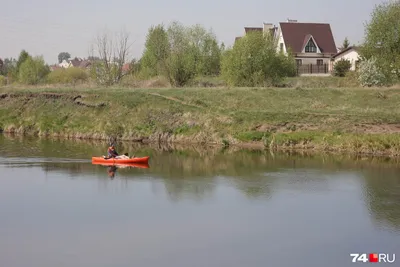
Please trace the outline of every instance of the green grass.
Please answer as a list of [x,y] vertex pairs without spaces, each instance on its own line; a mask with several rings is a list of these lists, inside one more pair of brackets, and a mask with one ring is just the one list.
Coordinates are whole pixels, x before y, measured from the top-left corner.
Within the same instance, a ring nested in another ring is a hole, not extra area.
[[[129,140],[143,138],[153,141],[170,141],[188,143],[204,143],[233,144],[256,143],[267,148],[281,149],[285,148],[296,149],[332,150],[395,155],[399,154],[400,142],[397,127],[400,123],[400,90],[392,89],[377,89],[343,88],[337,89],[251,88],[191,88],[169,89],[140,89],[102,88],[90,89],[78,88],[30,89],[2,88],[0,94],[16,94],[0,99],[0,128],[5,131],[46,135],[44,134],[88,138],[107,138],[110,134],[118,135],[120,139]],[[61,98],[44,97],[41,93],[54,94],[64,94]],[[72,98],[79,95],[83,96],[74,102]],[[106,105],[95,107],[102,102]],[[77,105],[78,100],[84,105]]]

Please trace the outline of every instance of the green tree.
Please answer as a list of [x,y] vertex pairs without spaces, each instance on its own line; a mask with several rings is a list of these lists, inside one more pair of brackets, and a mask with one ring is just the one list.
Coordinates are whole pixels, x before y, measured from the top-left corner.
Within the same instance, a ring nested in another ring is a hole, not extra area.
[[276,52],[276,42],[271,35],[265,35],[260,32],[251,32],[236,42],[232,49],[225,50],[222,62],[222,74],[228,84],[235,86],[261,86],[278,84],[285,76],[293,76],[295,71],[295,63],[294,59],[290,53],[287,56],[280,52]]
[[183,25],[175,21],[169,26],[167,31],[170,47],[170,54],[166,62],[167,75],[171,84],[178,87],[183,86],[189,82],[195,77],[197,69],[196,62],[196,57],[197,53],[196,46],[191,42],[186,29]]
[[19,72],[19,70],[22,64],[29,58],[31,58],[31,56],[26,50],[22,50],[19,55],[16,65],[17,72]]
[[221,51],[215,34],[211,30],[207,31],[202,25],[196,24],[188,29],[189,38],[191,43],[194,44],[195,48],[196,73],[198,75],[205,76],[218,75],[220,71]]
[[24,84],[34,85],[44,81],[46,77],[50,72],[48,65],[46,65],[42,57],[38,57],[32,58],[33,57],[28,57],[21,65],[19,71],[18,76],[19,74],[19,81]]
[[342,59],[335,63],[334,68],[334,74],[335,76],[344,77],[348,71],[349,71],[351,67],[351,63],[350,61],[345,59]]
[[370,22],[365,26],[365,42],[361,50],[361,55],[363,59],[368,59],[375,58],[377,67],[385,74],[386,83],[392,82],[396,79],[400,79],[400,1],[391,1],[375,6],[375,7],[372,13]]
[[3,66],[1,72],[0,70],[0,75],[4,75],[4,76],[8,77],[9,81],[12,81],[13,78],[16,77],[16,63],[17,63],[16,59],[12,58],[5,58],[3,61]]
[[345,37],[345,38],[342,45],[342,49],[345,49],[349,47],[350,45],[349,41],[347,37]]
[[[99,60],[92,63],[91,68],[91,76],[99,85],[110,86],[120,82],[123,77],[127,75],[123,70],[125,64],[129,61],[130,49],[131,45],[130,38],[130,34],[124,30],[122,30],[113,37],[107,29],[102,32],[99,32],[96,37],[94,45],[90,49],[90,58],[99,58]],[[95,50],[98,56],[94,55]]]
[[160,75],[166,75],[166,61],[169,56],[170,52],[170,47],[167,32],[163,25],[159,25],[150,28],[146,38],[145,49],[142,57],[140,61],[140,66],[143,71],[150,77]]
[[66,52],[61,52],[60,54],[59,52],[58,58],[58,62],[60,63],[64,60],[68,60],[70,57],[71,59],[71,57],[70,53]]

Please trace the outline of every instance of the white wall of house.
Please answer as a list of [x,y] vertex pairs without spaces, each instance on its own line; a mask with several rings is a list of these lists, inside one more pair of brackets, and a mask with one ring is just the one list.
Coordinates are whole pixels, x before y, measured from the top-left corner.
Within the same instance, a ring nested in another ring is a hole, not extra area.
[[279,52],[281,51],[281,47],[282,45],[283,52],[286,56],[287,55],[287,51],[286,48],[285,43],[282,32],[280,27],[278,27],[277,37],[278,41],[277,44],[278,48],[277,46],[277,51]]
[[[307,55],[297,54],[296,59],[301,59],[302,63],[302,65],[311,64],[316,65],[318,63],[317,60],[322,60],[322,64],[329,64],[330,62],[330,58],[325,58],[321,57],[315,58],[317,57],[306,57],[311,55]],[[317,54],[312,54],[315,55],[317,56]]]
[[334,59],[334,64],[342,59],[350,60],[351,66],[350,70],[355,71],[356,67],[356,61],[359,60],[359,56],[358,52],[352,49],[338,56]]
[[71,64],[69,61],[65,60],[63,60],[59,65],[60,67],[65,68],[69,68]]

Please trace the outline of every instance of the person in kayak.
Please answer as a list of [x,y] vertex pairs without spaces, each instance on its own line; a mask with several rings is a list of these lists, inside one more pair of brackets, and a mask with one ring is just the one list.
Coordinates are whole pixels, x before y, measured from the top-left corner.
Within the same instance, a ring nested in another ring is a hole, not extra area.
[[112,143],[108,149],[107,154],[108,152],[108,158],[117,158],[119,155],[116,150],[113,144]]
[[109,146],[107,153],[108,151],[108,158],[123,159],[129,159],[129,156],[125,155],[119,155],[115,148],[116,147],[112,144],[111,143],[110,148]]

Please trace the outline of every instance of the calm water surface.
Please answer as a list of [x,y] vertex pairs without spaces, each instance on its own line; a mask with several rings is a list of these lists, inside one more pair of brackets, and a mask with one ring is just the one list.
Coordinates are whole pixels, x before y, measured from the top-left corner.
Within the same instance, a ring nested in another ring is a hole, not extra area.
[[62,266],[85,267],[177,266],[238,267],[290,266],[321,267],[354,266],[349,253],[395,253],[398,258],[394,266],[400,262],[400,164],[388,160],[362,159],[347,157],[273,155],[266,152],[138,146],[131,144],[119,144],[119,151],[151,156],[150,168],[119,168],[112,179],[109,175],[109,168],[91,164],[91,155],[104,155],[107,144],[70,141],[56,141],[16,138],[0,136],[0,267],[47,267]]

